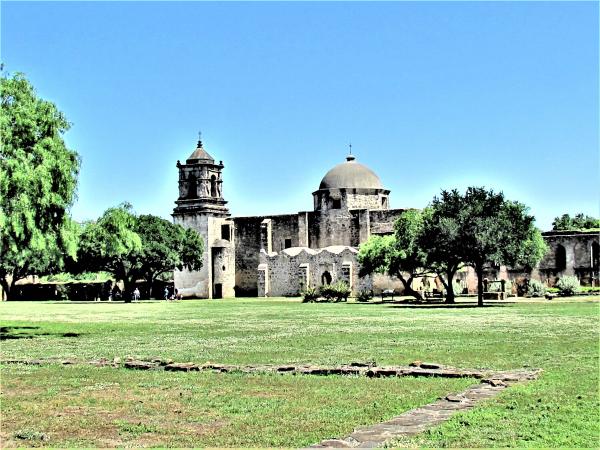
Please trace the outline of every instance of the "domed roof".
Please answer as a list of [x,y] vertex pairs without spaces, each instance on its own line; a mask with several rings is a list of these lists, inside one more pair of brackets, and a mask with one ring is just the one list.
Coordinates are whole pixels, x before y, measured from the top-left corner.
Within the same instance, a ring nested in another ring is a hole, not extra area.
[[355,161],[354,155],[350,155],[346,158],[346,162],[337,165],[327,172],[320,184],[319,189],[346,188],[358,188],[383,189],[382,183],[377,175],[369,168]]

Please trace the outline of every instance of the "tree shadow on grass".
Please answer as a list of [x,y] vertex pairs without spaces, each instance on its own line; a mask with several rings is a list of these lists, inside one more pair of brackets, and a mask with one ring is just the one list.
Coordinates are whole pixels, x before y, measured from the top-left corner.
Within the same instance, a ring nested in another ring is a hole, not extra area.
[[426,303],[428,302],[418,303],[412,301],[402,300],[398,301],[368,302],[348,303],[348,305],[359,306],[376,305],[394,308],[423,309],[457,309],[480,308],[484,308],[507,307],[516,304],[516,302],[486,303],[482,306],[478,306],[477,303],[471,302],[458,302],[447,304],[449,303],[436,302]]
[[40,327],[36,326],[9,326],[5,327],[0,327],[0,341],[22,339],[31,339],[36,337],[47,336],[70,337],[79,337],[81,333],[68,332],[64,333],[58,333],[38,332],[32,330],[39,330]]

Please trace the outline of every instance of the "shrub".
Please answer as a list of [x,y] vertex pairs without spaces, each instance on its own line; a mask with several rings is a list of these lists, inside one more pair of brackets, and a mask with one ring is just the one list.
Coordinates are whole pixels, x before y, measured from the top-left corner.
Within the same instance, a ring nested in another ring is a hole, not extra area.
[[344,281],[340,280],[335,283],[332,286],[334,293],[334,298],[338,301],[346,301],[351,292],[349,285]]
[[321,286],[320,291],[320,295],[327,301],[346,301],[351,292],[349,287],[347,283],[341,280],[329,285],[325,285]]
[[512,289],[513,283],[509,280],[503,280],[505,281],[504,285],[504,289],[502,289],[502,284],[501,282],[497,282],[491,283],[489,290],[491,292],[504,292],[509,294],[512,293]]
[[463,288],[461,284],[457,281],[453,281],[452,284],[453,289],[455,296],[458,296],[462,294],[463,292]]
[[527,293],[529,296],[536,297],[541,297],[545,295],[547,289],[545,285],[539,281],[537,280],[530,280],[528,286]]
[[373,298],[373,292],[370,290],[361,290],[356,297],[356,301],[361,302],[367,302]]
[[600,286],[586,286],[584,287],[580,287],[579,291],[581,292],[592,293],[600,293]]
[[302,302],[312,302],[316,301],[319,297],[319,293],[317,288],[313,287],[306,287],[302,292]]
[[576,277],[572,276],[565,276],[560,278],[556,284],[556,289],[557,287],[559,291],[559,295],[564,296],[569,296],[574,294],[579,291],[580,287],[579,281]]
[[332,285],[322,285],[319,289],[318,294],[326,301],[331,301],[334,297],[334,291]]

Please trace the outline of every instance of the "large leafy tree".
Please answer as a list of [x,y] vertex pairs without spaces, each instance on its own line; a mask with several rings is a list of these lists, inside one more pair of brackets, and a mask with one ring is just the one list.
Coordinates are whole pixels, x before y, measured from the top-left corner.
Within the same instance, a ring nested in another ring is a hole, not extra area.
[[441,195],[454,199],[458,204],[462,204],[458,217],[459,225],[459,241],[461,245],[458,253],[463,261],[474,268],[478,278],[478,305],[483,306],[483,276],[485,266],[489,264],[516,266],[521,265],[534,266],[543,256],[545,252],[545,245],[538,230],[534,227],[534,217],[528,214],[528,208],[519,202],[506,200],[502,192],[498,193],[478,187],[469,187],[463,196],[456,191]]
[[63,263],[63,256],[75,256],[77,241],[77,228],[70,218],[68,212],[74,201],[80,164],[77,153],[67,148],[62,136],[70,127],[69,122],[53,103],[39,98],[33,87],[22,74],[0,77],[0,284],[9,299],[16,281],[28,275],[44,273],[53,268],[60,268]]
[[402,282],[406,294],[422,301],[422,295],[413,289],[412,284],[414,279],[431,272],[427,266],[426,254],[419,245],[419,240],[423,230],[423,213],[417,210],[408,210],[403,212],[395,222],[393,236],[373,236],[365,243],[360,246],[358,257],[361,267],[361,274],[378,273],[387,273],[396,277]]
[[455,303],[455,294],[453,284],[454,277],[459,269],[464,265],[461,249],[462,245],[460,239],[460,223],[462,203],[460,196],[452,192],[443,191],[440,198],[435,197],[431,205],[423,211],[423,223],[422,232],[418,239],[418,244],[425,256],[427,266],[437,274],[446,291],[445,303]]
[[125,203],[113,208],[109,208],[98,221],[85,224],[81,237],[76,271],[106,271],[112,273],[116,280],[123,280],[125,291],[124,299],[129,300],[136,280],[143,278],[151,285],[157,276],[175,268],[181,269],[185,267],[191,270],[200,268],[202,264],[203,240],[196,231],[175,225],[164,219],[150,215],[135,216],[130,205]]
[[142,245],[140,250],[132,254],[132,269],[135,275],[146,280],[150,289],[150,296],[152,296],[152,284],[157,277],[176,268],[181,270],[185,267],[191,270],[199,269],[202,265],[203,245],[203,240],[197,232],[191,229],[187,229],[156,216],[150,215],[141,215],[136,219],[135,232],[140,236]]
[[130,204],[125,203],[115,207],[107,209],[97,221],[84,224],[80,240],[78,255],[78,263],[71,269],[76,272],[81,271],[105,271],[113,274],[115,279],[123,281],[126,294],[125,298],[128,299],[131,291],[132,271],[133,265],[131,259],[132,254],[141,251],[142,245],[139,235],[135,231],[136,219]]

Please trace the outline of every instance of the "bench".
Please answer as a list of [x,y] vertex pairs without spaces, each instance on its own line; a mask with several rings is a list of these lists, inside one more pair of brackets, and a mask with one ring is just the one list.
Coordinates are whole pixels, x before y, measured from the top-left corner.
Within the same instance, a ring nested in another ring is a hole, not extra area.
[[387,290],[383,290],[381,293],[381,297],[382,301],[383,301],[385,297],[391,297],[392,300],[394,300],[394,295],[395,293],[393,289],[389,289]]

